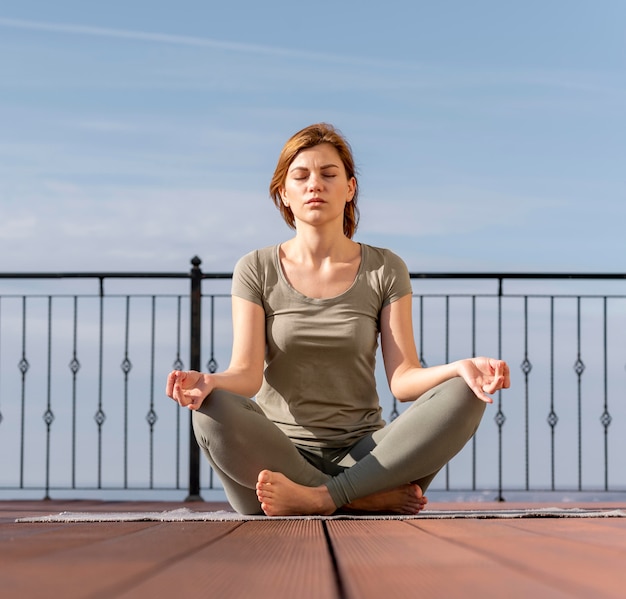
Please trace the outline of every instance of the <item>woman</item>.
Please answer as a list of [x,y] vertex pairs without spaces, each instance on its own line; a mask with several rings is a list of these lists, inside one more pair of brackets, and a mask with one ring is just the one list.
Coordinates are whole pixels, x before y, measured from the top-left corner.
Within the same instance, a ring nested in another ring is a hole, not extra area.
[[[270,187],[270,194],[295,236],[287,242],[247,254],[236,264],[232,286],[233,344],[230,366],[223,372],[211,374],[175,371],[168,376],[166,394],[182,406],[193,410],[194,431],[199,445],[222,482],[230,504],[240,513],[275,515],[331,514],[339,509],[416,514],[428,503],[424,492],[437,473],[465,445],[477,429],[490,394],[509,385],[509,368],[504,361],[480,357],[422,369],[413,339],[410,280],[405,264],[392,252],[352,241],[358,222],[358,188],[353,157],[347,141],[330,125],[317,123],[295,134],[283,147]],[[382,419],[374,376],[375,356],[379,340],[390,390],[397,399],[414,403],[387,426]]]

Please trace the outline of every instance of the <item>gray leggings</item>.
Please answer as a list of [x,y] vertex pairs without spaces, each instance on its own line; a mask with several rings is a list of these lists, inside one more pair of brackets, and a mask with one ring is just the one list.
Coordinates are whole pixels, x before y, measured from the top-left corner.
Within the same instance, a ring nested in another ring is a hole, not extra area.
[[235,510],[243,514],[262,514],[255,488],[259,471],[266,469],[282,473],[294,482],[307,486],[326,485],[338,508],[362,497],[414,481],[425,491],[440,469],[463,448],[476,431],[485,409],[485,403],[478,399],[461,378],[454,378],[425,393],[397,418],[383,428],[365,436],[352,446],[340,449],[321,449],[298,446],[267,418],[255,401],[218,389],[209,395],[200,409],[193,413],[193,425],[197,442],[223,484],[228,500]]

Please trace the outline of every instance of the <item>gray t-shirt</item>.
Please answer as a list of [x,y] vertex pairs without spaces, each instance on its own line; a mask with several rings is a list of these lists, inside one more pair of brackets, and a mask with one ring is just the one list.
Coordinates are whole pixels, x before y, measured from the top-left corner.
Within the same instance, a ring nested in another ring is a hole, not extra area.
[[412,292],[407,268],[403,261],[391,251],[361,244],[361,263],[356,277],[350,288],[336,297],[321,299],[307,297],[294,289],[284,275],[280,262],[278,245],[254,251],[240,259],[234,270],[232,294],[263,306],[266,317],[266,350],[264,380],[256,400],[269,419],[298,444],[317,447],[348,447],[366,434],[384,426],[375,381],[375,360],[378,344],[380,311],[384,306]]

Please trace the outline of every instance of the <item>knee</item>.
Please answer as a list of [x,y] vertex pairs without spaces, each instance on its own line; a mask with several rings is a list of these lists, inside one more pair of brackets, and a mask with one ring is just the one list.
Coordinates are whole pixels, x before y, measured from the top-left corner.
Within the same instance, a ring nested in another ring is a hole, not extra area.
[[460,377],[455,377],[444,383],[453,395],[457,396],[461,399],[470,399],[472,398],[478,400],[482,404],[484,403],[474,393],[464,380]]
[[207,396],[198,410],[194,412],[194,416],[197,416],[199,420],[204,416],[217,423],[221,423],[227,425],[231,423],[236,422],[242,410],[255,409],[252,400],[220,389],[216,389]]
[[220,390],[215,390],[206,397],[199,409],[192,412],[192,425],[197,440],[200,445],[204,445],[208,444],[208,440],[216,430],[214,429],[225,426],[230,418],[228,414],[229,410],[229,399],[226,393]]
[[193,429],[198,443],[202,446],[208,445],[208,440],[226,434],[235,435],[251,412],[261,412],[255,402],[247,398],[222,390],[214,390],[204,401],[200,408],[192,413],[192,419]]
[[456,377],[444,383],[446,393],[452,400],[457,410],[464,414],[466,418],[475,419],[477,427],[483,415],[486,407],[486,403],[476,396],[464,380],[460,377]]

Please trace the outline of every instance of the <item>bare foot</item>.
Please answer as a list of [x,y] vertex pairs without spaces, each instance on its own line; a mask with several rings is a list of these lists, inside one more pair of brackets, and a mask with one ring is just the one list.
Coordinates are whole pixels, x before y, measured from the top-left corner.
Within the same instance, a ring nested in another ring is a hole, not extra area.
[[413,515],[419,513],[426,505],[428,501],[418,484],[408,484],[386,491],[379,492],[356,500],[345,506],[346,509],[352,510],[372,512],[390,512],[407,515]]
[[314,487],[307,487],[291,481],[281,473],[264,470],[259,473],[256,488],[256,493],[262,509],[267,516],[305,515],[330,515],[337,509],[330,495],[326,486]]

